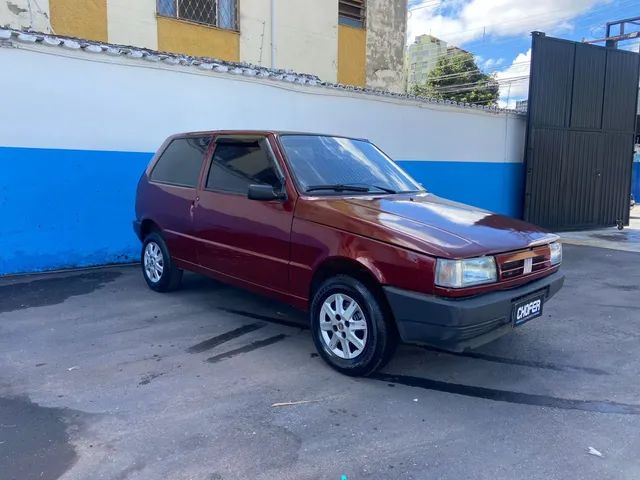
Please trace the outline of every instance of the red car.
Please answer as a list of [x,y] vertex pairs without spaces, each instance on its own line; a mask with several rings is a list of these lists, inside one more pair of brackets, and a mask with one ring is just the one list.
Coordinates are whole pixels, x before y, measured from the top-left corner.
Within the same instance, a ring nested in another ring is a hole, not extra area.
[[383,366],[390,358],[398,341],[426,344],[453,351],[477,347],[542,314],[543,305],[561,288],[564,278],[559,269],[563,253],[558,237],[530,224],[440,198],[429,193],[372,143],[362,139],[303,133],[264,131],[216,131],[175,135],[166,140],[140,179],[137,192],[135,230],[142,243],[142,273],[151,290],[163,292],[178,288],[184,269],[196,272],[273,297],[308,312],[313,339],[320,355],[335,369],[349,375],[368,375]]

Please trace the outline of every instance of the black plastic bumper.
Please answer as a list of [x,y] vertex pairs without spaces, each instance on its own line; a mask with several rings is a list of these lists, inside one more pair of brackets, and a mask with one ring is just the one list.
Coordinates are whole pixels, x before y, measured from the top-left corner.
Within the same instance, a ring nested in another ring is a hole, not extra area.
[[459,299],[449,299],[408,291],[386,286],[384,290],[393,313],[402,340],[407,343],[426,344],[453,351],[461,351],[478,347],[507,333],[512,329],[511,314],[514,302],[535,293],[545,293],[544,302],[548,301],[563,285],[564,276],[560,271],[515,289],[492,292],[469,298]]

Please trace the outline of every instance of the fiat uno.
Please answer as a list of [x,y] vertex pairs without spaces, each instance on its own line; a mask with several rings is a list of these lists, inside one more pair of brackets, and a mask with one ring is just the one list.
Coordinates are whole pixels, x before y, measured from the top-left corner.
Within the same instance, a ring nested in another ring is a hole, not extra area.
[[178,288],[184,270],[197,272],[276,299],[308,312],[311,333],[319,354],[332,368],[349,375],[368,375],[387,363],[399,341],[429,345],[454,352],[478,347],[542,315],[545,304],[562,287],[564,276],[559,272],[563,252],[557,236],[528,223],[441,198],[425,190],[377,147],[365,139],[303,133],[268,131],[215,131],[180,134],[168,138],[148,165],[138,184],[134,228],[142,243],[142,272],[149,288],[162,293]]

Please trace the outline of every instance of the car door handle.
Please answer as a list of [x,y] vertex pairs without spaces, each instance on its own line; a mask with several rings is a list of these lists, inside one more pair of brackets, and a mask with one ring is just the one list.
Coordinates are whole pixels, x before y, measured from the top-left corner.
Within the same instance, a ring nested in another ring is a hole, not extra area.
[[190,209],[189,211],[191,216],[195,215],[194,214],[196,203],[197,203],[199,199],[197,196],[196,199],[192,201],[190,205]]

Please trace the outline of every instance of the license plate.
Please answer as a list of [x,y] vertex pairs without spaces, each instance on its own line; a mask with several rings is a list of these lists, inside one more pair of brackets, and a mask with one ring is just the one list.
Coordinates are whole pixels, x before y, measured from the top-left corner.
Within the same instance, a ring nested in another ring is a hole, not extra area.
[[544,298],[544,292],[537,295],[514,303],[512,310],[512,320],[514,325],[517,326],[542,315],[542,311]]

